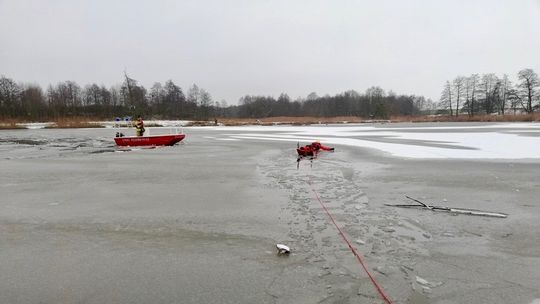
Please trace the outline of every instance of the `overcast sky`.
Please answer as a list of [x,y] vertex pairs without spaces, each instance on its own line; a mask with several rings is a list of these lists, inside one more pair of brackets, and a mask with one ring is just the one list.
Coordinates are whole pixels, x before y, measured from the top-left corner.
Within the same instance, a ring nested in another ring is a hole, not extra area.
[[263,1],[251,0],[195,1],[35,0],[0,0],[0,74],[21,82],[35,82],[44,86],[66,80],[74,80],[82,86],[93,82],[109,86],[121,83],[124,69],[148,89],[155,82],[171,79],[186,91],[194,83],[209,91],[215,100],[225,99],[230,104],[235,104],[241,96],[248,94],[279,96],[284,91],[293,98],[305,96],[314,91],[319,95],[334,94],[351,89],[363,92],[369,86],[377,85],[400,94],[415,94],[438,100],[445,81],[459,75],[475,73],[508,73],[514,80],[519,69],[532,68],[540,74],[540,0],[498,1],[463,0],[327,1]]

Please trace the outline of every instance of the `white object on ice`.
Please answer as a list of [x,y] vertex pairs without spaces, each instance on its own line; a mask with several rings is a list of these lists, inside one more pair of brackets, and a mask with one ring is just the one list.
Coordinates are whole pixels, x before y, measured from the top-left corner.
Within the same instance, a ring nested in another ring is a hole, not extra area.
[[428,281],[418,276],[416,276],[416,282],[423,285],[428,285],[429,283]]
[[278,254],[286,254],[290,253],[290,248],[288,246],[281,244],[276,244],[276,246],[278,250]]
[[431,287],[431,288],[435,288],[442,285],[444,283],[440,282],[430,282],[418,276],[416,276],[416,282],[424,286]]

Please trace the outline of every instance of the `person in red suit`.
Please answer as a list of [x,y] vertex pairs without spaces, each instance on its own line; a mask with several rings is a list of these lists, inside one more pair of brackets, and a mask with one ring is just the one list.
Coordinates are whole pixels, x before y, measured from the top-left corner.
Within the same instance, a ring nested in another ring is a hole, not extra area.
[[297,152],[299,156],[315,156],[320,150],[329,151],[333,151],[336,149],[322,145],[319,141],[315,141],[309,145],[297,148]]
[[320,141],[315,141],[310,145],[312,150],[316,152],[320,151],[318,150],[330,151],[334,151],[334,148],[328,147],[321,144]]

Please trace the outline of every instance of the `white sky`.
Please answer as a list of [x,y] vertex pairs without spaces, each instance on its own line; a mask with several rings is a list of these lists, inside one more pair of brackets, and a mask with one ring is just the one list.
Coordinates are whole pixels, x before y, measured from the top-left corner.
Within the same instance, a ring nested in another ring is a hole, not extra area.
[[540,74],[540,0],[484,0],[332,1],[301,0],[275,1],[240,0],[206,1],[35,0],[0,0],[0,74],[22,82],[36,82],[43,86],[65,80],[74,80],[82,86],[93,82],[110,86],[121,82],[124,69],[148,89],[154,82],[172,79],[186,91],[193,82],[208,90],[216,100],[226,99],[229,104],[235,104],[240,96],[251,94],[277,96],[284,91],[294,98],[316,91],[319,95],[339,93],[350,88],[362,92],[370,86],[377,85],[400,94],[415,94],[438,100],[444,82],[457,76],[475,73],[508,73],[514,80],[519,69],[532,68]]

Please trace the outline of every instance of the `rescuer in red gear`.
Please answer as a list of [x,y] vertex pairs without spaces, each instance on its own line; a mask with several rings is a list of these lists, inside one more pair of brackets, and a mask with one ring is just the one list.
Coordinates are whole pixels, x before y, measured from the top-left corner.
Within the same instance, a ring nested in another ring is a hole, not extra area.
[[297,149],[298,154],[301,156],[313,156],[313,152],[314,153],[312,148],[311,145],[308,145],[301,147]]
[[318,141],[312,143],[312,144],[297,148],[297,151],[300,156],[313,156],[317,154],[319,150],[330,151],[334,151],[334,148],[328,147],[323,145]]
[[315,141],[310,145],[312,150],[316,152],[320,151],[318,150],[330,151],[334,151],[334,148],[329,147],[322,145],[319,141]]

